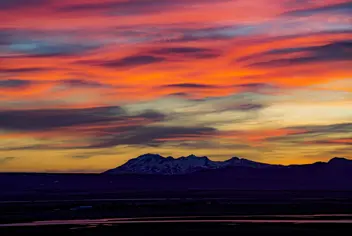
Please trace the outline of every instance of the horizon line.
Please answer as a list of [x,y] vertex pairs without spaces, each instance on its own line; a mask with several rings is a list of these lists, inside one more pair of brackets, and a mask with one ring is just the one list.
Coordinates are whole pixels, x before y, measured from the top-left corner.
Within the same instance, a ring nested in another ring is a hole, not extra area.
[[[39,172],[37,171],[33,172],[29,171],[30,172],[16,171],[4,172],[0,172],[0,174],[64,174],[71,174],[92,175],[99,175],[109,170],[117,168],[127,163],[128,161],[139,158],[146,155],[152,155],[159,156],[162,158],[168,158],[172,157],[174,159],[172,160],[177,160],[181,158],[186,158],[192,156],[194,156],[198,158],[202,158],[206,157],[208,160],[212,161],[208,156],[197,156],[193,154],[191,154],[187,156],[183,156],[176,158],[172,156],[168,156],[166,157],[156,153],[146,153],[130,159],[121,165],[104,170],[100,170],[96,172],[84,172],[82,169],[82,172],[78,171],[72,172],[66,171],[68,172],[57,170],[58,171],[54,171],[56,170]],[[244,158],[234,156],[222,161],[213,161],[214,162],[224,162],[230,160],[234,158],[237,158],[241,160],[247,160],[262,164],[266,164],[274,166],[299,166],[310,165],[318,163],[328,163],[333,160],[336,159],[343,159],[347,160],[352,161],[352,159],[348,157],[340,157],[336,156],[331,158],[327,161],[316,161],[311,163],[299,164],[272,164],[261,162],[259,162]]]

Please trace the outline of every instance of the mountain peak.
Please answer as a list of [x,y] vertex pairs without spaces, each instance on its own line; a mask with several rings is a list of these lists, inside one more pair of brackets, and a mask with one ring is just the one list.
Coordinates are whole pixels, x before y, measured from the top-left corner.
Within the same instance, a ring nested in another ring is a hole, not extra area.
[[238,157],[233,157],[229,159],[228,158],[227,162],[238,161],[241,159]]
[[188,158],[197,158],[197,156],[193,154],[192,154],[188,156],[186,157]]
[[190,155],[185,158],[188,159],[192,159],[196,160],[203,159],[209,160],[208,157],[205,156],[199,157],[193,154]]
[[344,163],[352,161],[343,157],[335,157],[331,159],[331,161],[330,159],[328,163]]
[[163,158],[161,155],[157,154],[147,153],[149,154],[144,154],[136,158],[139,159],[145,159],[143,160],[152,159],[158,159]]
[[227,163],[228,163],[229,166],[239,166],[248,167],[259,168],[271,166],[271,165],[263,163],[257,162],[242,158],[236,157],[232,157],[232,158],[224,162]]

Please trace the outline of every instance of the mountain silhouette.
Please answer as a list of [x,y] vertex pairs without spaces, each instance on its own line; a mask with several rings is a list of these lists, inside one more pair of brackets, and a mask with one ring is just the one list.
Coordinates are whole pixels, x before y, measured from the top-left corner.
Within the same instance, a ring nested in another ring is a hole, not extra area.
[[197,157],[193,155],[186,157],[175,158],[171,157],[165,157],[155,154],[145,154],[129,161],[121,166],[102,173],[103,176],[109,176],[123,179],[125,188],[127,185],[135,188],[168,189],[171,185],[173,189],[246,189],[267,190],[272,189],[281,190],[286,189],[323,190],[352,190],[352,160],[344,158],[338,157],[333,158],[327,162],[316,162],[311,164],[295,165],[274,165],[257,162],[241,158],[235,157],[225,161],[212,161],[205,157]]
[[194,155],[179,158],[165,157],[155,154],[146,154],[133,159],[118,167],[99,174],[72,174],[26,173],[0,174],[0,199],[26,195],[41,196],[60,193],[80,194],[85,193],[93,194],[110,193],[126,193],[147,192],[151,193],[174,192],[187,192],[191,190],[216,190],[246,190],[265,191],[269,190],[308,191],[352,191],[352,160],[339,157],[333,158],[327,162],[319,162],[301,165],[274,165],[258,162],[236,157],[223,161],[213,161],[206,157],[198,157]]
[[272,165],[253,161],[241,158],[235,157],[225,161],[211,161],[207,156],[199,157],[194,155],[190,155],[186,157],[172,158],[174,157],[164,157],[158,154],[145,154],[130,160],[126,163],[114,169],[109,170],[104,173],[109,174],[149,174],[172,175],[190,174],[199,171],[205,170],[209,170],[222,169],[228,167],[244,167],[261,168],[278,167],[278,165]]

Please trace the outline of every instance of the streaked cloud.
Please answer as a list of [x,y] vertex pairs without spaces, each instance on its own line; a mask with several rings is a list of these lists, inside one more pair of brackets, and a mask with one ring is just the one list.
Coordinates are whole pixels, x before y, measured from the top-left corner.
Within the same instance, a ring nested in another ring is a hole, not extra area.
[[288,164],[330,159],[335,154],[348,157],[351,153],[350,147],[352,111],[351,100],[352,57],[351,52],[351,0],[308,1],[294,0],[259,0],[254,3],[244,0],[74,0],[0,0],[0,157],[17,157],[0,166],[0,171],[95,171],[108,169],[138,155],[148,152],[179,156],[191,153],[208,156],[218,160],[232,156],[240,156],[265,162]]
[[16,159],[16,157],[3,157],[1,158],[0,159],[0,165],[5,164],[12,161]]
[[15,9],[22,8],[37,7],[45,3],[50,2],[47,0],[9,0],[0,0],[0,11],[3,10]]
[[48,70],[48,68],[44,68],[34,67],[32,68],[0,68],[0,73],[25,73],[38,72],[42,72]]
[[26,87],[32,84],[32,81],[26,80],[12,79],[9,79],[5,80],[0,80],[0,88],[5,89],[13,89]]
[[[174,10],[176,8],[180,8],[193,5],[200,4],[205,4],[214,3],[214,1],[204,0],[192,0],[188,1],[182,0],[178,1],[166,0],[136,0],[122,1],[114,0],[116,1],[90,3],[74,4],[63,7],[58,10],[62,11],[66,11],[70,12],[75,11],[103,11],[108,13],[117,15],[144,14],[156,13],[160,11]],[[226,2],[226,0],[215,0],[218,2]]]
[[17,131],[43,131],[69,127],[81,126],[98,124],[107,125],[111,122],[118,121],[116,122],[128,121],[128,119],[138,118],[143,119],[162,119],[164,118],[163,114],[151,111],[144,112],[135,116],[130,116],[120,107],[98,107],[94,108],[64,109],[27,110],[4,110],[0,111],[0,127],[2,130]]
[[319,145],[332,145],[336,146],[337,145],[341,145],[343,146],[350,145],[348,146],[352,145],[352,138],[341,138],[337,139],[332,139],[320,140],[307,142],[308,145],[314,144]]
[[114,60],[98,61],[92,61],[82,62],[92,65],[101,66],[109,68],[124,68],[135,67],[152,64],[158,63],[166,60],[164,59],[166,58],[147,55],[136,55],[134,56],[130,56],[119,59]]
[[344,2],[340,3],[327,5],[319,7],[314,8],[300,9],[292,11],[285,13],[285,15],[296,16],[308,16],[316,14],[342,14],[351,15],[352,13],[352,1],[347,1],[349,2]]
[[329,133],[344,132],[348,133],[352,131],[352,123],[339,123],[341,124],[322,125],[301,126],[293,127],[289,127],[289,129],[306,130],[304,133],[307,134],[325,133]]
[[199,89],[216,88],[218,87],[214,85],[201,84],[187,83],[183,83],[181,84],[170,84],[162,86],[162,87],[175,88],[182,88]]
[[188,58],[200,59],[205,58],[212,58],[216,57],[220,55],[220,53],[210,49],[205,48],[187,47],[173,47],[171,48],[164,48],[158,49],[151,51],[151,53],[159,55],[167,56],[168,55],[182,56]]
[[63,80],[58,83],[61,85],[70,87],[89,88],[100,88],[109,87],[109,85],[94,81],[85,80],[79,79],[66,79],[68,80]]
[[[279,56],[294,55],[289,58],[279,59],[275,59],[266,61],[258,62],[250,64],[250,66],[259,67],[273,67],[290,66],[294,66],[302,64],[312,63],[327,62],[337,62],[341,61],[343,62],[347,62],[352,60],[352,41],[345,41],[341,42],[335,42],[330,44],[319,46],[296,48],[288,48],[276,49],[259,54],[255,55],[249,56],[240,59],[241,61],[253,59],[257,60],[263,58],[275,56],[275,57]],[[296,54],[302,54],[302,56],[293,56]]]

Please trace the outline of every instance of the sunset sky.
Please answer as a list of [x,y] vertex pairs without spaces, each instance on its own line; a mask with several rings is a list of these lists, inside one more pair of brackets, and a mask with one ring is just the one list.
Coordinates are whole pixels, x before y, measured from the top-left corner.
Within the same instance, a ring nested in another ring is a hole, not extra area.
[[328,160],[335,156],[352,158],[352,1],[325,0],[76,0],[0,0],[0,171],[99,172],[117,166],[145,152],[177,157],[192,154],[207,156],[213,160],[222,160],[237,156],[261,162],[287,164],[309,163]]

